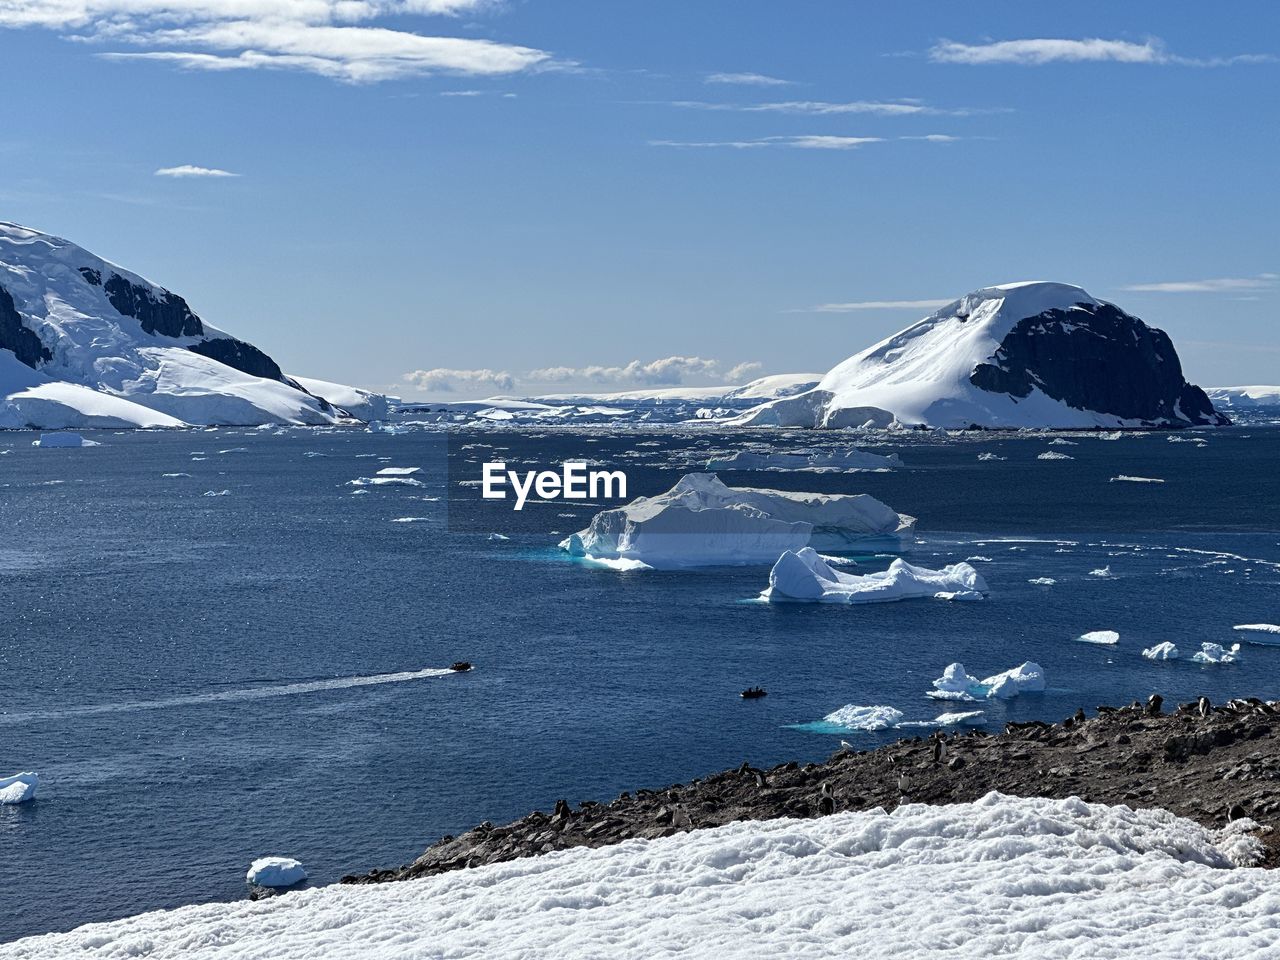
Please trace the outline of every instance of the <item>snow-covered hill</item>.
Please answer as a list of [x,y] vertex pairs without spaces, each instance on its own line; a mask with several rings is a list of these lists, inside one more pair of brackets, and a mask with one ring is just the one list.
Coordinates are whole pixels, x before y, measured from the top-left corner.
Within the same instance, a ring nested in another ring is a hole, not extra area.
[[1095,299],[1079,286],[1032,280],[982,288],[836,366],[809,392],[760,405],[737,419],[738,424],[816,427],[886,426],[892,423],[960,428],[974,426],[1002,428],[1178,427],[1228,424],[1201,389],[1186,382],[1170,337],[1112,304]]
[[181,297],[99,257],[66,240],[0,220],[0,427],[21,428],[180,426],[184,424],[330,424],[360,414],[324,397],[328,389],[346,399],[359,395],[353,388],[315,382],[318,391],[283,373],[276,361],[259,349],[205,323]]
[[1206,388],[1206,393],[1215,405],[1224,409],[1250,409],[1262,407],[1280,407],[1280,386],[1253,385],[1249,386],[1221,387]]

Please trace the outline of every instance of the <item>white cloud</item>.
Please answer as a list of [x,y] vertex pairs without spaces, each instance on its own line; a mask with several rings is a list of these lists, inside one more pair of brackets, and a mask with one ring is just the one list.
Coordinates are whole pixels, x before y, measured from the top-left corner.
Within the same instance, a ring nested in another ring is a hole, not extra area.
[[196,177],[201,178],[227,178],[238,177],[239,174],[220,169],[187,164],[157,169],[154,173],[155,176],[182,178]]
[[0,0],[0,27],[40,26],[66,33],[74,30],[76,39],[118,47],[100,55],[113,60],[159,60],[190,69],[217,71],[255,69],[295,70],[356,83],[436,73],[479,76],[505,75],[554,65],[550,54],[533,48],[481,39],[428,35],[376,25],[356,25],[384,17],[404,18],[472,12],[489,4],[489,0]]
[[904,100],[890,101],[863,101],[841,102],[806,101],[784,101],[747,104],[738,104],[697,101],[673,101],[671,105],[683,108],[714,111],[755,112],[826,116],[833,115],[865,114],[890,116],[932,114],[947,112],[927,106],[916,100]]
[[648,362],[634,361],[622,366],[606,366],[594,365],[577,368],[562,366],[537,369],[529,372],[526,379],[538,383],[566,383],[586,381],[603,384],[631,383],[645,385],[682,385],[688,377],[703,378],[716,376],[720,367],[717,361],[694,357],[673,356]]
[[869,310],[908,309],[938,309],[954,301],[945,299],[936,300],[925,299],[923,300],[883,300],[820,304],[811,308],[796,312],[841,313]]
[[764,367],[762,363],[755,361],[748,361],[736,365],[727,372],[726,379],[731,383],[745,382],[754,379],[759,376]]
[[1201,59],[1178,56],[1170,53],[1159,39],[1152,38],[1140,43],[1130,41],[1098,38],[1073,39],[1051,38],[1031,38],[972,44],[944,40],[929,50],[929,59],[935,62],[974,65],[1000,64],[1039,65],[1060,62],[1114,62],[1132,64],[1202,66],[1225,66],[1237,63],[1263,62],[1272,59],[1268,56],[1247,54],[1220,58]]
[[509,390],[515,388],[516,380],[509,372],[489,369],[465,369],[435,368],[428,370],[417,370],[403,375],[403,380],[421,390],[449,393],[474,388]]
[[1220,278],[1185,281],[1172,281],[1136,284],[1122,287],[1123,291],[1136,292],[1188,293],[1215,292],[1232,292],[1274,289],[1280,281],[1280,275],[1273,273],[1263,273],[1252,277],[1236,278]]
[[714,73],[706,76],[704,82],[710,84],[742,85],[751,86],[789,86],[795,82],[757,73],[747,72],[731,73]]

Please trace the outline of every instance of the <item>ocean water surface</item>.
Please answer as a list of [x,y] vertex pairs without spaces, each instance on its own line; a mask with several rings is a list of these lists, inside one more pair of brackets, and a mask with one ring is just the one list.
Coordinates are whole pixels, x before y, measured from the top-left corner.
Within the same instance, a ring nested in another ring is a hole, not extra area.
[[[823,758],[843,737],[870,748],[903,732],[823,734],[799,730],[845,704],[888,705],[919,721],[954,708],[925,698],[931,680],[956,659],[981,678],[1032,659],[1047,669],[1048,692],[979,705],[993,730],[1009,719],[1061,719],[1082,705],[1127,702],[1158,691],[1170,700],[1280,695],[1280,648],[1246,644],[1239,664],[1150,663],[1140,650],[1169,639],[1188,656],[1203,642],[1242,642],[1232,624],[1280,621],[1280,427],[1252,426],[1172,436],[906,437],[866,448],[902,454],[904,470],[876,474],[722,473],[729,484],[872,494],[920,521],[907,560],[930,567],[972,558],[992,589],[983,603],[911,602],[854,606],[752,603],[767,581],[767,568],[618,573],[569,560],[554,544],[587,523],[596,505],[532,502],[521,512],[478,502],[479,462],[500,459],[528,468],[584,457],[627,470],[631,495],[660,493],[714,452],[762,442],[781,450],[847,444],[849,439],[800,433],[715,435],[703,432],[509,431],[386,434],[310,430],[92,434],[100,448],[39,450],[26,433],[0,433],[0,773],[39,771],[39,799],[0,811],[0,940],[182,903],[244,897],[248,862],[269,853],[301,858],[315,883],[407,861],[440,835],[570,802],[683,780],[730,766]],[[414,483],[370,483],[383,468],[417,466]],[[1113,648],[1073,640],[1094,629],[1121,633]],[[889,556],[856,556],[861,572],[884,569]],[[743,702],[738,691],[759,683],[770,696]],[[468,675],[441,670],[460,658],[476,664]],[[1111,481],[1121,475],[1163,479],[1161,484]]]

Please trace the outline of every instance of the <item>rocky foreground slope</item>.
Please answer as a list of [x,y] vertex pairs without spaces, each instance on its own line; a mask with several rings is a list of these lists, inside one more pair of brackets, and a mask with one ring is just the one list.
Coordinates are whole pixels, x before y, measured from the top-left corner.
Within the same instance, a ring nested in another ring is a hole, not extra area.
[[633,838],[651,838],[743,820],[814,817],[830,810],[892,809],[902,802],[950,803],[976,800],[993,790],[1016,796],[1080,797],[1090,802],[1162,808],[1214,828],[1245,816],[1263,825],[1269,867],[1280,862],[1280,702],[1237,700],[1203,711],[1198,703],[1184,704],[1167,713],[1157,700],[1121,708],[1100,707],[1092,718],[1077,714],[1058,723],[1010,724],[996,736],[980,730],[903,740],[869,752],[839,751],[822,764],[788,763],[765,770],[744,766],[683,784],[624,793],[609,803],[557,804],[552,812],[537,811],[501,827],[485,822],[457,837],[443,837],[410,865],[344,877],[343,883],[373,883],[414,878],[576,847],[599,847]]

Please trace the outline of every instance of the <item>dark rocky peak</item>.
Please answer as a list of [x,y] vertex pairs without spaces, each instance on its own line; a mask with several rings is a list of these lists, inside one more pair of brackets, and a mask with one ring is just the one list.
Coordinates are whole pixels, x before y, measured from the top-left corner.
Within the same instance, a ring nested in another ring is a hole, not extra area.
[[0,285],[0,349],[12,350],[18,360],[35,369],[40,363],[52,360],[52,355],[36,333],[24,325],[17,311],[12,297],[4,287]]
[[192,312],[184,299],[166,290],[161,290],[159,296],[149,288],[131,282],[114,272],[104,285],[110,303],[122,315],[138,319],[144,331],[150,334],[172,337],[199,336],[204,334],[203,325],[199,317]]

